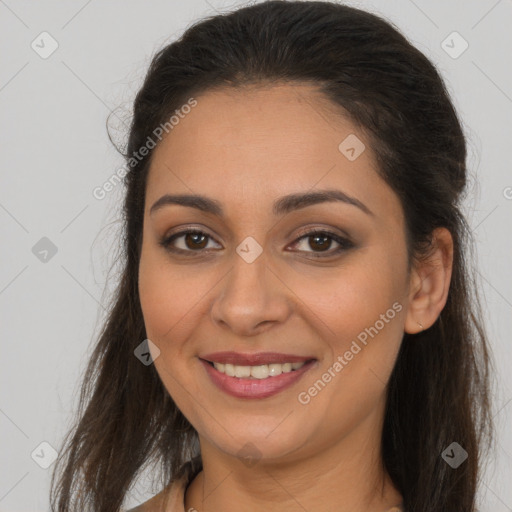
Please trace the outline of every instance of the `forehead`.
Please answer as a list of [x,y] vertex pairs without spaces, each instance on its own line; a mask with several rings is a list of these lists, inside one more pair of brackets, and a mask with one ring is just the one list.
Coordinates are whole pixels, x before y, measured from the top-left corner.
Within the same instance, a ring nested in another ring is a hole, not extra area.
[[164,193],[196,193],[210,196],[225,204],[229,214],[230,204],[235,212],[238,205],[247,208],[247,201],[259,208],[273,202],[275,198],[289,193],[310,191],[315,188],[336,188],[362,201],[378,214],[390,216],[399,221],[402,214],[398,198],[385,182],[379,177],[373,152],[363,133],[343,115],[341,108],[331,103],[312,86],[287,84],[262,87],[250,87],[242,89],[221,89],[207,92],[196,97],[197,105],[174,126],[154,150],[147,185],[146,210]]

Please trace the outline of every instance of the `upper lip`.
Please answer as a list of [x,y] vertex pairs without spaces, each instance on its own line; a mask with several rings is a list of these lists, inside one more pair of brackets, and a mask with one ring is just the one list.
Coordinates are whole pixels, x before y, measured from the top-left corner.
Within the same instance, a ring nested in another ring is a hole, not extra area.
[[221,352],[218,352],[206,354],[199,357],[202,359],[211,362],[247,366],[255,366],[275,363],[280,364],[298,362],[305,362],[316,358],[309,356],[303,356],[280,353],[272,352],[248,353],[243,353],[228,351]]

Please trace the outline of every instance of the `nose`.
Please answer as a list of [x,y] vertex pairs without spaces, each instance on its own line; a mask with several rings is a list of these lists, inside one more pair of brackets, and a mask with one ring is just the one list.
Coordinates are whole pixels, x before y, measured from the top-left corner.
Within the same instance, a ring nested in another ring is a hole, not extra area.
[[291,292],[277,273],[269,267],[264,252],[255,261],[249,263],[235,253],[234,263],[232,268],[221,281],[218,294],[214,299],[211,312],[212,320],[224,329],[228,329],[238,336],[254,336],[268,329],[274,324],[280,324],[286,321],[292,310]]

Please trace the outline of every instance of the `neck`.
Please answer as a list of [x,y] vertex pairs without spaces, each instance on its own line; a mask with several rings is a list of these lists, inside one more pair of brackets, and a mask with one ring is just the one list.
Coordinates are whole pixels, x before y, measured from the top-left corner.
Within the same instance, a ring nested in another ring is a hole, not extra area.
[[185,495],[185,510],[195,509],[200,512],[237,512],[244,510],[255,512],[266,512],[278,503],[281,512],[295,512],[299,510],[314,510],[318,512],[364,512],[368,510],[384,512],[401,503],[402,499],[382,464],[380,446],[381,425],[376,426],[374,419],[368,417],[358,428],[336,443],[327,443],[320,450],[318,446],[303,449],[301,457],[289,457],[281,461],[261,459],[251,466],[247,466],[238,459],[219,450],[201,438],[203,469],[189,486]]

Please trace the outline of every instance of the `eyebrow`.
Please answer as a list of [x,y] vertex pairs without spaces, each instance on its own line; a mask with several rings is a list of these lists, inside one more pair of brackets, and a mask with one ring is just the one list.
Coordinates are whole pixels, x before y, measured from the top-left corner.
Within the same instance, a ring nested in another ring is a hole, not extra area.
[[[356,198],[336,189],[329,189],[312,192],[300,193],[296,193],[284,196],[274,202],[272,211],[275,216],[283,215],[293,211],[313,205],[328,202],[342,202],[356,207],[371,216],[375,215],[366,205]],[[167,205],[179,205],[194,208],[224,218],[224,212],[221,203],[205,196],[185,194],[175,195],[166,194],[156,201],[149,210],[150,215]]]

